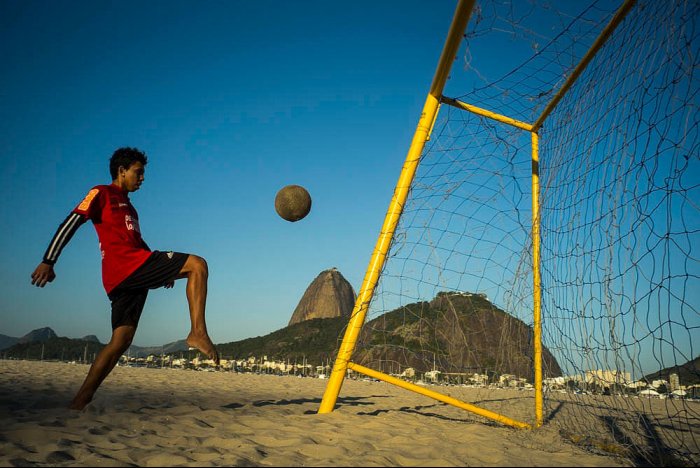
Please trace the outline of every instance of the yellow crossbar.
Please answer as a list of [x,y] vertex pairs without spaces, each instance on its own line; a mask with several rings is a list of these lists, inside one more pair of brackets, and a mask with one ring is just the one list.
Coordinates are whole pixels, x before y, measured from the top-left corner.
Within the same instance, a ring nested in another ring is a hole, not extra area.
[[456,99],[443,96],[441,102],[473,113],[482,116],[522,129],[529,131],[532,131],[533,126],[530,124],[483,109],[460,101]]
[[531,429],[530,425],[478,407],[414,384],[371,369],[349,361],[347,367],[350,369],[368,376],[423,395],[470,412],[489,419],[494,420],[503,424],[523,429]]

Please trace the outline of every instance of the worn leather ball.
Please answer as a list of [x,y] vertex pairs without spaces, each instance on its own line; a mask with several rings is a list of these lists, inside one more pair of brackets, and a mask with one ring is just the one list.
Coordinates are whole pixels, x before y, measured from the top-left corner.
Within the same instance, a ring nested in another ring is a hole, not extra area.
[[302,219],[307,216],[311,209],[312,201],[309,193],[304,187],[297,185],[288,185],[279,190],[275,198],[275,210],[280,217],[291,222],[295,222]]

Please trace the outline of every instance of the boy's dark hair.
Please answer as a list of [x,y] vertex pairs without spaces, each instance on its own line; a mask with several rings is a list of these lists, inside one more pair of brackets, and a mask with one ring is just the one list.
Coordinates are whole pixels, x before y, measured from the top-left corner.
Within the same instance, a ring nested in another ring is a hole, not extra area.
[[147,158],[144,152],[137,149],[138,148],[124,147],[116,150],[110,159],[110,163],[109,167],[112,180],[116,180],[119,167],[122,166],[127,169],[135,162],[140,162],[145,166],[147,163]]

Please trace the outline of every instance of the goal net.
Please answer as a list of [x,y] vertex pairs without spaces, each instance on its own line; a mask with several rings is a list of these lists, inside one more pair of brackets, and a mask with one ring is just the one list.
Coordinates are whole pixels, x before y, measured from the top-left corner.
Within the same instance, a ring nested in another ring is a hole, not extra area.
[[[491,1],[477,2],[442,97],[439,114],[422,152],[376,284],[351,359],[356,364],[426,388],[432,388],[532,425],[550,424],[575,443],[661,465],[700,463],[700,350],[700,179],[699,106],[700,3],[692,0],[573,3]],[[543,422],[534,413],[539,362],[543,399]],[[541,328],[533,310],[541,310]]]

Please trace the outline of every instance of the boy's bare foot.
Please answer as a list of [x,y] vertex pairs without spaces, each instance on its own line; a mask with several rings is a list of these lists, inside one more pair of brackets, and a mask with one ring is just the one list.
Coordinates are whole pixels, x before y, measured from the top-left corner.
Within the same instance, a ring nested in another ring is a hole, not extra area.
[[219,357],[218,352],[213,344],[210,339],[208,335],[197,335],[191,332],[186,340],[187,345],[193,348],[196,348],[209,357],[209,359],[213,360],[218,367],[220,365]]
[[89,398],[83,397],[79,395],[76,395],[69,406],[70,409],[75,410],[81,410],[91,402],[92,398],[90,396]]

